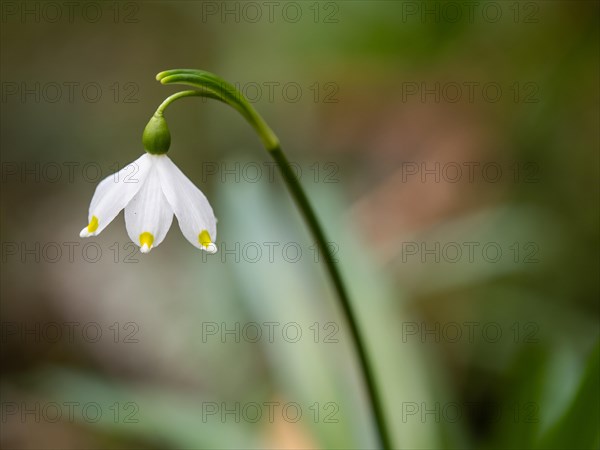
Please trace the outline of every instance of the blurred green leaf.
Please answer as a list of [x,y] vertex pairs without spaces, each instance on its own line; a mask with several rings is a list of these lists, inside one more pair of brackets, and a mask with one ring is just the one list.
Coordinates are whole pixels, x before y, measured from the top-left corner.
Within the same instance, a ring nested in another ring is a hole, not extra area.
[[550,430],[541,437],[535,447],[542,449],[596,449],[600,444],[600,340],[589,356],[585,370],[579,386],[570,404],[556,424],[552,426]]

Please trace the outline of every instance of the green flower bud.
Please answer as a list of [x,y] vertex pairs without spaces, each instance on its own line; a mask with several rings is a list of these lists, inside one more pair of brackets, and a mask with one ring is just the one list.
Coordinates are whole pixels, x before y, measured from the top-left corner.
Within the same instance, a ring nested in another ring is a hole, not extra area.
[[170,132],[165,119],[162,114],[154,114],[144,129],[142,139],[143,144],[146,151],[151,154],[165,154],[169,150],[171,139]]

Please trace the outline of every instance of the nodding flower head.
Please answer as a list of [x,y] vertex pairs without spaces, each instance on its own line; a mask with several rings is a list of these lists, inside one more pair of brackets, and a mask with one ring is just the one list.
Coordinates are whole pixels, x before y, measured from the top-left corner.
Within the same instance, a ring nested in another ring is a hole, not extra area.
[[[124,208],[127,232],[133,242],[140,247],[142,253],[147,253],[163,241],[171,225],[174,215],[176,216],[183,234],[194,246],[210,253],[214,253],[218,250],[214,242],[216,238],[216,219],[209,203],[204,195],[164,153],[154,154],[148,152],[121,170],[103,180],[96,189],[89,208],[88,225],[81,231],[80,237],[97,236]],[[135,168],[133,176],[131,166]]]

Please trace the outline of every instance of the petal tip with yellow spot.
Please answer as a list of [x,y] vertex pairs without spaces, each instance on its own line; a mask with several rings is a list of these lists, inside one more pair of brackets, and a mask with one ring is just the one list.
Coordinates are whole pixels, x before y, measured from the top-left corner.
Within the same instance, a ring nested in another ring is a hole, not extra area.
[[149,253],[150,251],[153,247],[154,237],[151,233],[147,232],[143,232],[145,233],[141,233],[139,238],[141,250],[142,253]]
[[217,252],[217,247],[212,241],[209,232],[206,230],[202,230],[198,236],[198,240],[203,249],[209,253],[213,254]]
[[80,233],[80,237],[88,237],[93,236],[97,234],[96,232],[98,228],[99,224],[99,220],[96,216],[92,216],[92,217],[88,226],[83,228]]

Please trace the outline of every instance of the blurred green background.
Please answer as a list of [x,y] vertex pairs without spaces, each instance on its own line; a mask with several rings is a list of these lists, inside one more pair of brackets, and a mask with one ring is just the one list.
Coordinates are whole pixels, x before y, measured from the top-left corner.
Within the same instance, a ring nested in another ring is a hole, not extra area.
[[376,448],[377,441],[347,328],[313,243],[260,142],[237,113],[218,103],[191,97],[171,107],[167,115],[173,138],[170,157],[207,195],[219,219],[217,255],[204,255],[187,243],[175,223],[162,246],[143,256],[127,237],[122,215],[99,236],[85,241],[78,238],[97,182],[141,155],[141,131],[154,110],[176,88],[162,86],[153,79],[160,70],[191,67],[211,71],[238,85],[278,134],[325,227],[360,320],[384,398],[385,410],[397,449],[599,448],[598,266],[599,176],[599,3],[595,1],[467,2],[345,1],[337,2],[203,2],[197,1],[77,2],[2,2],[0,57],[1,103],[1,441],[2,448],[175,448]]

